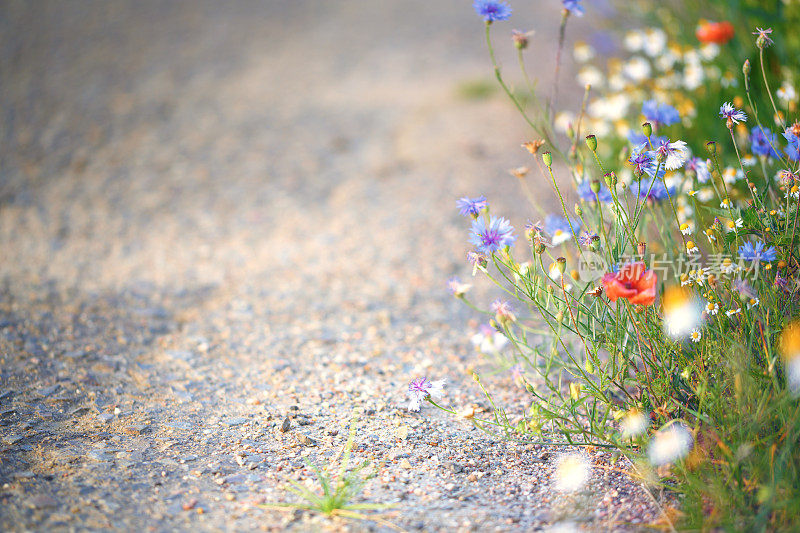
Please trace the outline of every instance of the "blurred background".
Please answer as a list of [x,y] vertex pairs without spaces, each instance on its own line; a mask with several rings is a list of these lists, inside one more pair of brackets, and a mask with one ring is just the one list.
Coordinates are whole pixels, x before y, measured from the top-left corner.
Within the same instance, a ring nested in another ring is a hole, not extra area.
[[[294,278],[301,272],[314,284],[356,273],[372,283],[408,284],[423,274],[430,290],[461,267],[468,227],[454,214],[456,196],[484,194],[510,215],[528,216],[517,200],[518,185],[506,170],[531,161],[519,145],[528,135],[509,104],[492,90],[490,69],[481,24],[468,1],[244,1],[4,2],[0,8],[0,114],[0,243],[5,255],[0,271],[12,285],[22,280],[98,290],[144,284],[164,288],[222,284],[259,271]],[[515,6],[514,24],[550,17],[554,23],[540,27],[532,40],[532,73],[551,73],[559,2]],[[508,22],[496,30],[500,58],[515,66]],[[563,84],[574,86],[568,66]]]

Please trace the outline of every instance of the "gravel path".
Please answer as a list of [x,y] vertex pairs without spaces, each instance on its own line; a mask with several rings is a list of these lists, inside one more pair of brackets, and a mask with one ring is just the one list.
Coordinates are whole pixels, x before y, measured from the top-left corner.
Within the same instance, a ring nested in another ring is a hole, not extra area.
[[[448,401],[456,405],[482,404],[467,368],[481,362],[467,341],[479,318],[447,294],[443,282],[454,273],[465,277],[466,225],[453,209],[455,196],[484,193],[520,227],[528,216],[514,181],[504,170],[528,162],[519,144],[527,135],[508,104],[499,98],[471,101],[456,97],[458,84],[487,76],[480,26],[465,1],[339,2],[287,1],[148,2],[4,2],[0,9],[0,246],[4,253],[0,266],[0,530],[305,530],[385,529],[375,523],[344,521],[259,508],[261,502],[292,501],[285,480],[311,477],[303,458],[325,465],[342,447],[353,412],[359,411],[355,457],[372,460],[377,476],[366,485],[364,500],[399,505],[381,516],[405,530],[533,530],[569,519],[591,530],[632,529],[655,514],[640,487],[613,470],[597,469],[586,494],[567,497],[554,494],[550,477],[557,450],[497,442],[427,406],[419,416],[403,410],[407,381],[421,375],[448,379]],[[505,375],[487,378],[522,410],[526,400]],[[551,34],[541,32],[533,46],[550,49]],[[592,461],[605,465],[610,457],[592,450]]]

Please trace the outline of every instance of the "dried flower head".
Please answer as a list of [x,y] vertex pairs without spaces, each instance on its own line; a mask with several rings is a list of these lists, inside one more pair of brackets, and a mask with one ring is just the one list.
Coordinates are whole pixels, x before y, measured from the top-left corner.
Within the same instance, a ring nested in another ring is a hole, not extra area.
[[539,149],[545,144],[545,140],[533,140],[535,141],[524,142],[521,146],[531,153],[531,154],[536,155]]
[[523,167],[519,167],[512,169],[509,170],[509,173],[513,176],[520,179],[524,178],[530,171],[530,167],[521,166]]

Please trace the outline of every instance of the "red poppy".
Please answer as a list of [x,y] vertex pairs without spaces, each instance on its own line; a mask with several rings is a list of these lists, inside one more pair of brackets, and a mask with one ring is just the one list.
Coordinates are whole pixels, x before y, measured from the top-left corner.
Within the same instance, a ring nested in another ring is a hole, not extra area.
[[646,270],[644,262],[635,262],[623,265],[618,272],[606,273],[602,280],[603,285],[608,296],[612,302],[621,297],[627,299],[630,303],[648,306],[655,302],[657,275],[651,270]]
[[710,43],[725,44],[733,38],[734,34],[734,27],[730,22],[724,21],[722,22],[710,22],[702,24],[696,29],[696,36],[699,41],[705,43]]

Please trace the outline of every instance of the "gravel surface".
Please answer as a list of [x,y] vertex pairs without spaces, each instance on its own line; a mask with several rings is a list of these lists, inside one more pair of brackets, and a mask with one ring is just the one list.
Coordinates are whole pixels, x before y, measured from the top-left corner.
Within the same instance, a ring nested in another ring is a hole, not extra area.
[[[0,249],[0,530],[385,530],[384,525],[258,507],[260,503],[295,501],[285,482],[314,477],[303,459],[325,466],[341,449],[354,413],[359,412],[354,457],[371,460],[376,476],[366,484],[363,501],[398,504],[380,516],[402,529],[442,531],[533,530],[557,525],[594,530],[633,530],[657,514],[641,487],[616,470],[598,467],[583,494],[561,495],[552,489],[553,462],[563,450],[497,441],[426,405],[420,415],[404,410],[406,384],[418,375],[448,379],[447,403],[486,409],[468,369],[482,363],[468,341],[479,318],[447,293],[444,280],[455,274],[470,277],[465,261],[467,225],[454,208],[454,197],[483,193],[520,228],[530,214],[506,169],[531,163],[519,145],[528,135],[508,103],[499,98],[468,100],[457,96],[459,84],[489,78],[480,25],[466,1],[338,2],[288,1],[4,2],[0,9]],[[506,374],[485,378],[522,412],[526,398]],[[551,51],[554,27],[538,33],[532,47]],[[586,455],[599,466],[609,466],[610,455],[594,450]],[[493,293],[480,282],[476,293],[487,302]],[[537,16],[558,17],[555,8]]]

